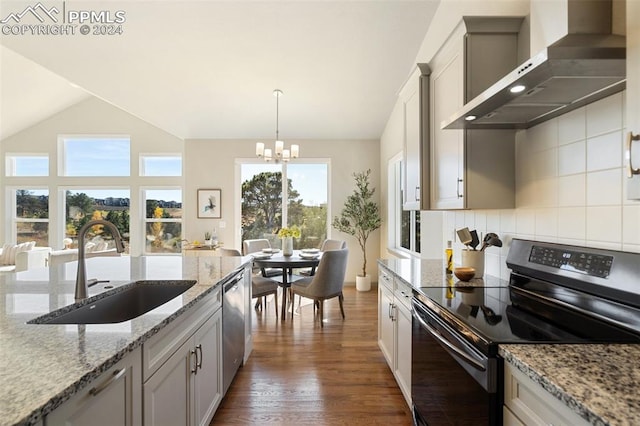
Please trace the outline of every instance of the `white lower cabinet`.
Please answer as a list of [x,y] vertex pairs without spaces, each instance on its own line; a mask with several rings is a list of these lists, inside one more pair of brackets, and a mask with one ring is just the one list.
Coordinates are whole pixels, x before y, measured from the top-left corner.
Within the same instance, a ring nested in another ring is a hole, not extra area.
[[505,384],[503,418],[503,425],[508,426],[520,426],[524,425],[531,426],[563,425],[580,426],[590,424],[588,422],[550,394],[539,384],[534,381],[517,369],[505,362],[505,371],[504,376]]
[[390,368],[403,394],[408,405],[411,406],[411,356],[412,346],[411,342],[412,334],[411,292],[410,287],[402,282],[396,282],[390,273],[380,267],[378,285],[379,300],[378,313],[378,344],[385,357]]
[[45,417],[44,422],[45,426],[100,425],[110,426],[115,425],[137,426],[142,424],[141,401],[141,349],[137,348],[93,381],[86,387]]
[[[143,408],[144,424],[156,426],[161,425],[208,425],[212,418],[222,398],[222,309],[218,309],[175,349],[164,363],[143,383]],[[168,336],[161,336],[161,340],[179,340]]]

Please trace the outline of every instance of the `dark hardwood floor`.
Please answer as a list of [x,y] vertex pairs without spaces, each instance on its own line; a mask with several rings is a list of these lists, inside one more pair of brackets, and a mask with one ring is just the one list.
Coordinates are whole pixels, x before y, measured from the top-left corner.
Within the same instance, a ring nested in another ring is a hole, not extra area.
[[325,302],[325,325],[322,329],[318,320],[314,321],[313,305],[303,306],[300,314],[283,322],[276,318],[273,305],[269,304],[264,311],[253,311],[253,330],[254,348],[249,360],[239,371],[210,425],[265,425],[411,425],[411,413],[377,344],[377,290],[374,286],[370,292],[357,292],[354,287],[344,287],[346,320],[341,319],[337,297]]

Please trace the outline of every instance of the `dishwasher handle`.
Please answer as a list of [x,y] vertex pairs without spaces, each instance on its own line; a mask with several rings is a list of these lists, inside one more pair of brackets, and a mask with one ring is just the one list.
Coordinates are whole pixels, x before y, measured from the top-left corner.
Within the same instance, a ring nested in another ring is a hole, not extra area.
[[224,284],[223,288],[225,293],[229,292],[230,291],[236,291],[238,288],[238,283],[242,281],[244,278],[244,273],[240,273],[233,278],[229,281]]

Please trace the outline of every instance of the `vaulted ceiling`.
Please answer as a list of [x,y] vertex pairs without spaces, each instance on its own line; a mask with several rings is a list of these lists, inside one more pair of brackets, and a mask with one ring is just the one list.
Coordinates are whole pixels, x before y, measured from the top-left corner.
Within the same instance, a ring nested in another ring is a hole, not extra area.
[[[98,97],[180,138],[265,138],[275,136],[275,99],[271,94],[277,87],[285,93],[280,99],[280,136],[289,139],[379,139],[396,99],[397,92],[415,65],[415,59],[439,0],[405,1],[384,0],[368,1],[177,1],[88,1],[66,2],[66,8],[93,10],[124,11],[126,16],[121,35],[66,35],[52,36],[2,35],[1,43],[0,138],[7,136],[89,95]],[[23,10],[30,2],[2,1],[0,19]],[[42,1],[48,6],[57,2]]]

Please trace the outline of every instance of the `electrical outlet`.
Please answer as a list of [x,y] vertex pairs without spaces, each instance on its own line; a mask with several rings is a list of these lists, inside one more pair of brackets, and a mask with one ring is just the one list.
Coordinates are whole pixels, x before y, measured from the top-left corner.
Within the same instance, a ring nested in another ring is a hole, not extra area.
[[226,227],[226,222],[222,221],[220,221],[219,224],[219,228],[222,229]]

